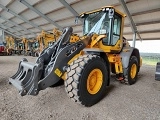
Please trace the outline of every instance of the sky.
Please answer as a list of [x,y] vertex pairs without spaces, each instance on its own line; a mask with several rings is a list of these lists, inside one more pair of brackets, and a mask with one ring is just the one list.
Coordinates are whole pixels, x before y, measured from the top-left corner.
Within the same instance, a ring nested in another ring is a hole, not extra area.
[[[147,53],[160,53],[160,40],[145,40],[147,41],[143,40],[142,42],[140,41],[136,41],[136,46],[135,47],[139,49],[140,52]],[[129,42],[132,47],[132,41],[129,41]]]

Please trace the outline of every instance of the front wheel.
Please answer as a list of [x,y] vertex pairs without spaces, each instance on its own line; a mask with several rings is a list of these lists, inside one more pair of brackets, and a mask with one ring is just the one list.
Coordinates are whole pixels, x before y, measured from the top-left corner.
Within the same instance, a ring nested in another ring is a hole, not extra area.
[[106,87],[108,82],[109,82],[107,66],[106,62],[103,59],[96,55],[92,55],[90,54],[88,55],[84,55],[78,58],[74,61],[73,61],[68,69],[67,76],[67,80],[65,80],[65,88],[68,95],[72,100],[86,106],[91,106],[95,104],[102,99],[106,91]]
[[128,80],[128,84],[131,85],[135,83],[137,79],[138,71],[138,61],[136,56],[131,56],[128,69],[128,75],[127,76]]

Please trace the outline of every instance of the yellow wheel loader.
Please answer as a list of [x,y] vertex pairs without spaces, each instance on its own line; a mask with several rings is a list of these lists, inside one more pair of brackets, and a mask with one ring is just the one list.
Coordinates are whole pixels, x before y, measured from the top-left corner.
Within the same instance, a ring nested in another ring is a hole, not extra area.
[[28,39],[28,54],[27,55],[35,57],[38,57],[37,50],[37,46],[36,45],[37,43],[36,39],[32,38],[33,39]]
[[130,85],[134,84],[137,79],[137,75],[140,69],[141,64],[141,60],[139,50],[128,45],[123,38],[123,33],[124,21],[125,15],[117,10],[111,6],[107,6],[96,10],[84,13],[79,16],[84,20],[83,30],[84,36],[80,37],[78,41],[74,42],[70,42],[70,39],[72,36],[73,29],[70,27],[65,28],[62,33],[59,39],[52,45],[43,50],[39,57],[37,59],[35,63],[30,63],[24,58],[19,64],[19,68],[16,74],[9,78],[9,82],[13,85],[18,89],[20,95],[38,95],[39,91],[46,89],[46,88],[56,84],[58,82],[63,79],[65,83],[65,88],[68,95],[72,100],[83,105],[87,106],[91,106],[95,104],[102,99],[106,91],[106,87],[109,86],[110,80],[110,76],[111,72],[117,75],[116,76],[117,80],[124,82]]
[[43,41],[44,48],[46,48],[56,41],[57,39],[58,41],[58,39],[61,35],[61,31],[57,31],[59,30],[55,28],[54,27],[53,32],[49,33],[49,32],[42,31],[40,37],[41,35],[41,38]]
[[9,55],[13,55],[11,54],[15,53],[15,45],[14,40],[12,36],[8,37],[10,36],[6,36],[6,46],[5,50],[8,56]]
[[36,39],[37,39],[37,43],[39,44],[39,48],[37,50],[36,54],[40,54],[43,50],[44,49],[51,45],[57,40],[58,40],[58,39],[61,35],[61,31],[60,31],[56,28],[55,27],[51,33],[50,32],[46,32],[42,30],[43,31],[39,34],[41,35],[38,35]]
[[28,54],[28,41],[24,36],[22,39],[23,46],[24,44],[23,50],[23,54],[26,55]]
[[22,39],[15,39],[15,53],[19,55],[21,55],[23,51],[23,46]]
[[[37,41],[39,45],[39,50],[38,48],[37,53],[40,54],[43,50],[44,49],[55,43],[59,38],[61,35],[63,33],[56,28],[55,29],[54,27],[53,32],[49,33],[51,32],[48,32],[42,31],[40,35],[37,36]],[[79,36],[76,34],[72,34],[70,38],[70,42],[77,42],[75,41],[79,40]]]
[[36,40],[34,39],[27,39],[23,37],[22,40],[23,46],[24,44],[23,50],[23,54],[27,56],[36,56],[37,48],[36,50],[36,46],[35,43],[36,45]]

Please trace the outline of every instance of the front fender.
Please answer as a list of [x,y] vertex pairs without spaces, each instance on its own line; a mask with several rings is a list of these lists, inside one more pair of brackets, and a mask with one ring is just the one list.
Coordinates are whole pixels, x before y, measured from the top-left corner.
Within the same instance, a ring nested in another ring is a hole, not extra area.
[[85,52],[83,53],[88,54],[94,54],[99,55],[102,59],[103,57],[103,59],[106,64],[108,72],[108,79],[107,86],[109,86],[110,82],[110,65],[107,54],[102,50],[97,48],[86,48],[82,50]]

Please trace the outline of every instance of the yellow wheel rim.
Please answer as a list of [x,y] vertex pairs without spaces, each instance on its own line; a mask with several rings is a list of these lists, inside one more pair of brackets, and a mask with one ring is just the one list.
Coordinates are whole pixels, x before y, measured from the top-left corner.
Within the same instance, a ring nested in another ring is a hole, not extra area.
[[91,71],[88,77],[87,82],[87,89],[90,94],[96,94],[100,89],[102,85],[103,81],[103,75],[100,69],[95,69]]
[[137,71],[137,67],[136,64],[133,64],[131,67],[130,75],[132,79],[134,79],[136,75]]

